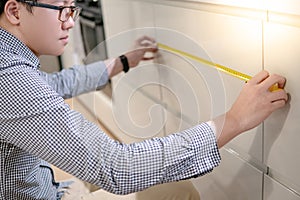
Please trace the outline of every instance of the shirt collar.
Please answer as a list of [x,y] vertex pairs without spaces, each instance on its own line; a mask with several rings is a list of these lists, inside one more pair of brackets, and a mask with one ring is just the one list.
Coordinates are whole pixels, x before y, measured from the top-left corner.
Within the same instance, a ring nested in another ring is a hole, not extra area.
[[25,58],[25,59],[30,61],[37,70],[40,66],[38,57],[21,41],[16,37],[7,31],[0,27],[0,43],[2,47],[14,54]]

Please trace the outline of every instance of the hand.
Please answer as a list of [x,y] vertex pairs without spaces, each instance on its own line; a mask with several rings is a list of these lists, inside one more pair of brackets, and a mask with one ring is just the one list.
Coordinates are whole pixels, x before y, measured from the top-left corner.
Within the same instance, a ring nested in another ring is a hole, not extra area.
[[[282,107],[287,103],[288,97],[287,93],[283,90],[286,81],[284,77],[275,74],[271,75],[266,71],[262,71],[259,73],[250,80],[248,82],[244,87],[236,101],[228,113],[233,116],[237,119],[239,123],[240,131],[243,132],[252,128],[258,125],[262,122],[274,111]],[[278,84],[278,90],[273,91],[273,92],[269,90],[274,84]]]
[[[278,109],[283,107],[288,100],[288,96],[285,90],[283,89],[285,85],[286,79],[278,74],[271,75],[266,71],[262,71],[255,76],[245,84],[239,96],[229,111],[224,115],[219,117],[214,120],[216,126],[218,142],[219,148],[225,144],[233,138],[243,132],[253,128],[257,126],[262,122],[273,112]],[[270,88],[277,83],[279,89],[274,91],[270,91]]]
[[[147,36],[143,36],[136,40],[133,47],[133,50],[130,51],[124,54],[127,58],[128,62],[130,68],[136,67],[142,59],[143,60],[150,60],[154,58],[153,56],[149,57],[145,57],[145,54],[148,52],[154,53],[159,50],[158,49],[156,42],[153,38]],[[106,65],[109,77],[110,78],[123,71],[123,66],[119,58],[115,58],[111,59],[108,59],[104,61],[105,65]]]
[[158,51],[158,48],[155,39],[152,38],[148,36],[144,36],[139,38],[135,41],[133,48],[133,50],[128,52],[125,54],[128,60],[130,68],[135,67],[139,64],[140,61],[145,60],[150,60],[154,58],[154,56],[149,57],[145,57],[145,54],[148,52],[154,53]]

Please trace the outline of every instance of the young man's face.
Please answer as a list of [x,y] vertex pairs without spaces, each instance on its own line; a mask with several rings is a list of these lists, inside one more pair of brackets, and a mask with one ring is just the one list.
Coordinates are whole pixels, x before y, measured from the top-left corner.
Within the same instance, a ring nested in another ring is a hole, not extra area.
[[[32,6],[32,13],[29,12],[24,3],[20,8],[20,20],[19,29],[23,41],[37,56],[44,55],[59,55],[63,53],[64,49],[67,44],[69,40],[69,30],[74,26],[74,22],[71,16],[67,21],[63,22],[59,20],[59,15],[60,11],[52,9],[40,7]],[[39,3],[48,4],[58,6],[74,6],[73,0],[40,0]]]

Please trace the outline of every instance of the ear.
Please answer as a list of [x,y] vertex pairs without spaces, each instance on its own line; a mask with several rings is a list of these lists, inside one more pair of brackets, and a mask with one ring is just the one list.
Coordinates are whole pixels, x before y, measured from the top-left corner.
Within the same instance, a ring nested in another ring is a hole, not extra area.
[[19,24],[20,20],[19,21],[20,15],[20,5],[21,7],[20,3],[15,0],[8,0],[5,5],[4,10],[5,16],[6,16],[8,21],[11,23],[16,25]]

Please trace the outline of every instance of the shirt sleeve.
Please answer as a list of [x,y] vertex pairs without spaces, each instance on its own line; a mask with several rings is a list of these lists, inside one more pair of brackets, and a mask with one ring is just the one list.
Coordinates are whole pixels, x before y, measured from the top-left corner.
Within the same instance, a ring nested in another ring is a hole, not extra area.
[[206,123],[209,125],[213,132],[216,138],[217,138],[216,126],[214,122],[215,121],[207,121]]
[[85,66],[80,66],[80,65],[72,67],[73,68],[63,69],[62,71],[54,73],[48,73],[40,71],[40,74],[49,85],[61,96],[65,99],[73,97],[84,93],[102,89],[107,83],[109,78],[107,70],[105,65],[103,61],[99,61]]
[[[1,139],[22,149],[36,156],[83,180],[95,184],[112,193],[119,194],[126,194],[140,191],[157,184],[192,178],[206,174],[219,164],[220,158],[214,134],[209,125],[204,123],[181,132],[161,138],[155,138],[138,143],[128,144],[123,144],[111,139],[96,125],[86,120],[81,114],[70,109],[68,105],[64,103],[63,99],[37,75],[30,69],[26,71],[22,69],[14,74],[13,78],[7,78],[5,84],[9,85],[11,89],[1,91],[0,102],[7,102],[0,105],[0,130]],[[23,77],[19,80],[15,77]]]

